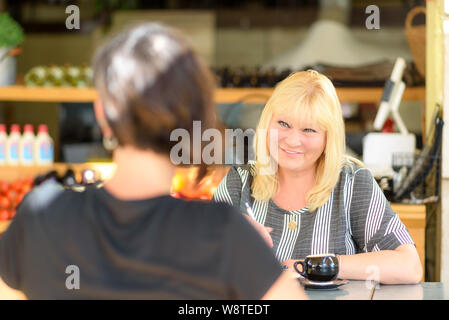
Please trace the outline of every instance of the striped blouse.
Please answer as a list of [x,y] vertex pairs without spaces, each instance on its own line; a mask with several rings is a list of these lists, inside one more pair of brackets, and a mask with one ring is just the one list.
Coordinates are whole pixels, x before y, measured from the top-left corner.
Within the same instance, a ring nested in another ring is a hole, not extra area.
[[252,206],[256,221],[264,225],[273,228],[271,235],[273,241],[275,254],[279,261],[290,259],[302,259],[308,255],[331,253],[345,255],[383,250],[392,250],[403,244],[414,243],[408,231],[398,216],[392,209],[389,203],[371,174],[368,170],[353,164],[352,167],[346,166],[342,169],[336,186],[325,204],[313,212],[309,212],[307,207],[300,210],[288,211],[277,206],[272,200],[266,201],[257,201],[251,195],[251,187],[252,177],[248,165],[231,167],[214,194],[213,201],[229,203],[241,212],[246,212],[245,202]]

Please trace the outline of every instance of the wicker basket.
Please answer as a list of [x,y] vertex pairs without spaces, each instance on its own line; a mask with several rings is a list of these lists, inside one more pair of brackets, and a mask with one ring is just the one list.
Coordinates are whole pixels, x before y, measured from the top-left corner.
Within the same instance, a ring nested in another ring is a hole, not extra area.
[[426,14],[426,8],[423,6],[418,6],[409,11],[406,18],[405,25],[405,32],[412,55],[417,69],[420,74],[425,78],[425,74],[426,38],[426,26],[424,25],[412,26],[412,23],[415,16],[421,13]]

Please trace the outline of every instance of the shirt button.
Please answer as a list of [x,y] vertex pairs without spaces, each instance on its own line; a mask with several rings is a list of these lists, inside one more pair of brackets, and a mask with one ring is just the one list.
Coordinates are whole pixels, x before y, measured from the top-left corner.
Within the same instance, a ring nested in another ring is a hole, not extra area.
[[295,230],[297,227],[297,223],[294,221],[290,221],[288,225],[289,229],[291,230]]

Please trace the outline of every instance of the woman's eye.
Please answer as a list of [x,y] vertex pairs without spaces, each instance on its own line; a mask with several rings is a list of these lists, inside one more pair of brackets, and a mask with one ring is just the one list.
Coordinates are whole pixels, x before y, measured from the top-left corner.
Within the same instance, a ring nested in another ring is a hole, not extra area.
[[306,132],[314,133],[317,131],[311,128],[307,128],[303,130]]
[[286,122],[279,120],[281,121],[278,121],[279,124],[284,127],[289,128],[289,126]]

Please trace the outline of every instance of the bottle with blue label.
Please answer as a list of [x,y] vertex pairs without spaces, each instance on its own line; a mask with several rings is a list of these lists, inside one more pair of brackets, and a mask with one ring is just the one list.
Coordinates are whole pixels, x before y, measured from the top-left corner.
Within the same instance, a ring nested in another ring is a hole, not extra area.
[[6,156],[6,161],[8,165],[18,165],[19,163],[19,148],[21,136],[20,130],[20,126],[17,124],[12,124],[10,130],[10,134],[7,141]]
[[20,141],[19,150],[19,163],[25,166],[29,166],[33,165],[35,160],[34,153],[34,144],[35,140],[34,129],[31,124],[26,124]]
[[48,133],[48,125],[41,124],[38,128],[38,133],[34,142],[35,162],[38,165],[49,165],[53,164],[54,160],[54,147],[53,140]]
[[5,165],[6,163],[6,156],[8,136],[7,133],[6,125],[2,124],[0,124],[0,165]]

